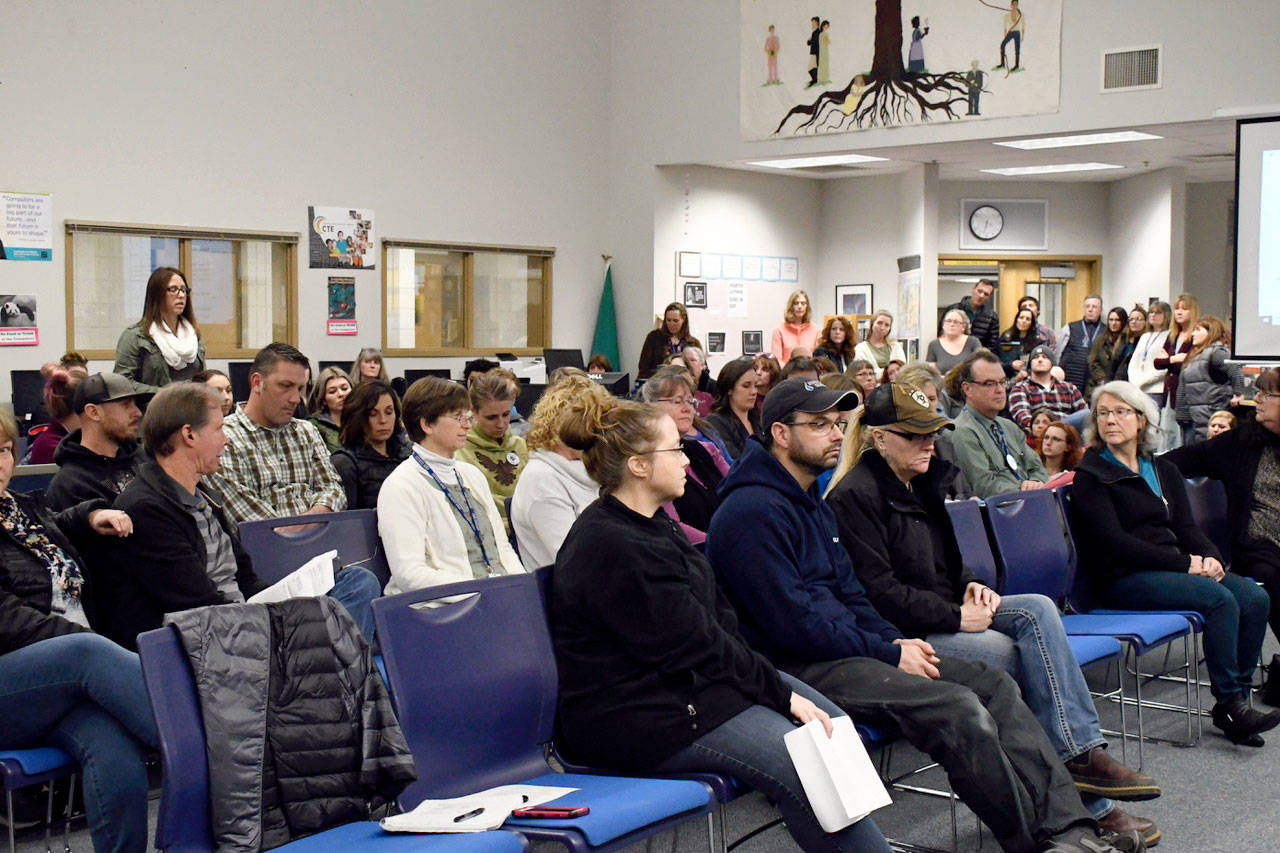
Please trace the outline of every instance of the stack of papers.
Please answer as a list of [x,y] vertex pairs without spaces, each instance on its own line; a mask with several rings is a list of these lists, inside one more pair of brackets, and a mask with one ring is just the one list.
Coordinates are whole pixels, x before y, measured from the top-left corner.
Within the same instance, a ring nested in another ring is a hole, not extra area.
[[453,799],[425,800],[410,812],[382,819],[379,823],[384,830],[392,832],[434,833],[480,832],[499,828],[509,817],[513,809],[540,805],[574,792],[578,788],[526,785],[507,785]]

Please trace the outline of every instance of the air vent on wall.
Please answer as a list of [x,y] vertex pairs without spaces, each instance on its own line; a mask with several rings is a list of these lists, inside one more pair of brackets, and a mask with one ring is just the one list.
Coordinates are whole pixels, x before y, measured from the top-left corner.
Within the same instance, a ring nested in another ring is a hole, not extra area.
[[1107,93],[1157,88],[1161,88],[1162,70],[1162,47],[1158,45],[1145,46],[1104,51],[1102,55],[1102,75],[1101,92]]

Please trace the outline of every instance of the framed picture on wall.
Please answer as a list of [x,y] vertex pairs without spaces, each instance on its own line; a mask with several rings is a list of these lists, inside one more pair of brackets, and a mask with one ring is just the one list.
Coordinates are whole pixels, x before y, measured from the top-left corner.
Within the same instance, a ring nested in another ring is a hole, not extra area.
[[872,317],[869,313],[854,317],[856,335],[858,341],[868,340],[871,321]]
[[835,313],[843,315],[871,314],[873,306],[873,283],[849,284],[836,286],[836,300]]
[[754,355],[763,352],[763,332],[759,330],[742,332],[742,351],[744,355]]
[[707,308],[707,284],[704,282],[686,282],[684,286],[684,302],[687,308],[699,308],[703,309]]
[[725,342],[726,336],[725,332],[707,332],[706,336],[707,342],[707,352],[711,354],[721,354],[725,352]]

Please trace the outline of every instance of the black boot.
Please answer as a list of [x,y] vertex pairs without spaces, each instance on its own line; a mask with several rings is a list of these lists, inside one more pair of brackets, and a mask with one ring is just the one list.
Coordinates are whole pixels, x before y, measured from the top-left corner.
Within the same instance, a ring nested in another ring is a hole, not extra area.
[[1280,722],[1280,710],[1267,713],[1251,708],[1243,696],[1237,696],[1229,700],[1220,701],[1212,708],[1212,720],[1215,726],[1222,730],[1225,736],[1234,743],[1244,745],[1262,745],[1256,736],[1277,726]]

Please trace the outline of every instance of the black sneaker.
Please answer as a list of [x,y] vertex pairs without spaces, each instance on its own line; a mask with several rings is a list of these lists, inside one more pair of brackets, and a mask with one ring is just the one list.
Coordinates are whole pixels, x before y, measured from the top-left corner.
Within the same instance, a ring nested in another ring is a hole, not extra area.
[[1280,725],[1280,710],[1268,712],[1264,712],[1251,708],[1243,696],[1237,696],[1230,700],[1217,702],[1212,710],[1212,721],[1232,743],[1243,745],[1255,745],[1254,736]]

